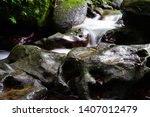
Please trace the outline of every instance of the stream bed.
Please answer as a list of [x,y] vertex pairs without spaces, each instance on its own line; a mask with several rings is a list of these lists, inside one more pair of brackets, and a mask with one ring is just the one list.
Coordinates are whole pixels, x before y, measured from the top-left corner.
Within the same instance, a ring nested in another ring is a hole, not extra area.
[[[142,40],[146,38],[142,31],[130,29],[123,24],[122,14],[118,9],[117,13],[109,13],[107,10],[107,14],[101,16],[98,14],[93,18],[86,17],[83,23],[72,27],[71,29],[66,32],[57,32],[47,37],[43,37],[39,40],[36,40],[33,44],[29,45],[17,44],[11,51],[1,50],[0,51],[0,99],[49,99],[105,99],[150,99],[150,93],[150,44]],[[26,39],[34,37],[34,33],[32,33],[27,37],[22,37]],[[138,39],[135,37],[139,37],[139,41],[135,41],[132,39]],[[138,36],[139,33],[141,37]]]

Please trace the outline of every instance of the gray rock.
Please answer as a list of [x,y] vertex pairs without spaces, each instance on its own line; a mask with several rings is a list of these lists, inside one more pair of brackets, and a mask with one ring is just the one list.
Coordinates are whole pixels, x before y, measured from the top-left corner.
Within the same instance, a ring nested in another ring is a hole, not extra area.
[[39,47],[28,45],[18,45],[13,48],[8,57],[5,61],[1,61],[0,64],[0,93],[0,99],[44,99],[46,98],[48,89],[52,90],[51,89],[60,91],[66,91],[67,84],[61,79],[58,78],[59,67],[60,67],[65,56],[64,54],[59,54],[41,49]]
[[[142,79],[145,73],[149,72],[149,68],[145,65],[145,63],[149,54],[143,54],[144,52],[148,53],[149,49],[145,49],[150,47],[148,46],[150,45],[136,46],[119,46],[110,44],[100,43],[99,44],[96,49],[94,48],[77,48],[72,50],[68,55],[61,69],[60,77],[62,77],[67,81],[65,82],[69,82],[69,86],[74,93],[78,95],[81,99],[91,99],[91,94],[94,90],[90,90],[91,85],[93,86],[96,91],[97,87],[102,87],[109,83],[113,82],[113,81],[122,83],[123,81],[123,87],[119,89],[120,88],[115,88],[113,94],[113,96],[117,96],[113,99],[125,99],[126,94],[127,96],[127,91],[137,82],[141,79]],[[124,92],[124,93],[120,98],[118,92],[116,95],[117,89],[119,93]],[[96,97],[100,97],[100,95],[98,94],[94,94],[97,95],[93,98],[99,99]],[[115,87],[120,87],[120,83],[119,85]]]
[[89,38],[88,35],[83,34],[83,30],[82,32],[80,29],[76,31],[72,30],[70,30],[70,31],[64,34],[60,33],[57,33],[48,37],[49,38],[44,38],[40,40],[35,42],[35,45],[47,50],[49,50],[61,48],[68,48],[79,47],[83,47],[87,46],[89,42]]
[[111,43],[119,45],[124,45],[139,44],[145,44],[150,43],[149,36],[149,34],[145,34],[147,33],[139,30],[134,30],[127,27],[122,27],[120,28],[119,28],[112,30],[109,31],[101,37],[100,36],[101,40],[99,41],[104,42]]
[[84,21],[87,11],[87,4],[85,0],[82,0],[78,1],[80,0],[75,1],[77,0],[71,1],[73,0],[67,1],[65,0],[61,1],[63,0],[58,0],[56,4],[57,4],[56,9],[55,7],[53,19],[56,24],[59,28],[65,29],[70,28],[73,26],[80,24]]
[[2,80],[0,84],[1,84],[2,88],[3,88],[0,94],[0,99],[5,99],[10,100],[8,99],[19,100],[24,100],[27,99],[25,100],[33,99],[31,100],[35,99],[33,100],[41,99],[45,97],[47,92],[47,88],[43,86],[39,80],[35,79],[31,76],[27,74],[26,73],[21,71],[17,71],[5,76]]
[[[62,63],[62,62],[64,58],[64,54],[59,54],[47,51],[35,46],[27,45],[18,45],[13,48],[8,58],[8,61],[14,61],[10,64],[15,70],[19,69],[24,71],[29,74],[30,74],[38,79],[43,83],[46,85],[48,85],[55,81],[58,73],[58,69]],[[19,54],[20,53],[22,54]]]
[[123,0],[112,0],[111,4],[110,2],[111,7],[112,5],[114,9],[115,8],[119,9],[121,5],[121,2],[122,4]]

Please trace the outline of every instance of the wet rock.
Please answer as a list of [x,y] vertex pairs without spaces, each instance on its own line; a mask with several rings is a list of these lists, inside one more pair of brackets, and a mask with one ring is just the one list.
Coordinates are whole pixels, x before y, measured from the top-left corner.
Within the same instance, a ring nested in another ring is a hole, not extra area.
[[[93,97],[93,99],[97,99],[109,97],[107,93],[103,92],[104,90],[108,92],[109,92],[109,88],[105,88],[103,89],[104,86],[109,87],[109,83],[117,87],[114,87],[114,93],[112,90],[112,99],[125,99],[128,94],[127,93],[129,89],[141,79],[142,79],[144,75],[149,69],[145,64],[146,58],[149,54],[141,57],[140,54],[136,54],[142,49],[148,52],[149,50],[146,49],[148,45],[144,46],[119,46],[110,44],[100,43],[99,44],[96,49],[94,48],[77,48],[72,50],[68,55],[61,69],[60,76],[64,78],[68,84],[73,94],[77,94],[81,99],[91,99],[91,97]],[[94,91],[89,89],[96,89],[96,86],[98,90],[99,89],[94,96],[94,97],[90,95]],[[114,81],[119,83],[111,83],[114,82]],[[121,86],[123,88],[117,88]],[[125,94],[120,94],[120,93],[124,93]],[[108,86],[105,85],[107,84]]]
[[39,47],[28,45],[29,46],[22,45],[18,45],[13,48],[13,49],[10,53],[9,57],[8,58],[9,63],[15,70],[20,69],[18,70],[22,70],[38,79],[44,84],[47,86],[50,86],[51,82],[53,84],[57,78],[58,70],[58,69],[62,63],[62,62],[64,58],[64,54],[59,54],[55,53],[40,49]]
[[[72,49],[68,54],[67,57],[63,54],[59,54],[44,50],[38,47],[29,45],[19,45],[14,48],[11,52],[8,58],[4,61],[0,61],[0,99],[147,99],[149,95],[149,85],[148,81],[150,70],[150,44],[142,45],[119,45],[104,43],[100,42],[96,48],[84,47],[80,47]],[[136,96],[139,94],[139,97]]]
[[150,42],[149,39],[150,35],[149,37],[149,34],[143,31],[138,30],[134,30],[130,28],[125,27],[121,27],[121,28],[114,29],[109,31],[101,37],[99,37],[101,42],[113,43],[114,44],[120,45],[124,45],[139,44],[146,44]]
[[[106,84],[105,83],[102,87],[103,91],[102,99],[107,100],[105,99],[109,100],[113,100],[117,99],[118,100],[122,100],[131,99],[131,95],[134,94],[132,93],[137,91],[133,89],[132,90],[133,84],[133,82],[122,81],[116,80],[114,80],[110,82]],[[137,97],[133,99],[138,99]]]
[[45,97],[46,96],[47,88],[43,86],[39,80],[35,79],[31,76],[25,73],[26,72],[16,71],[18,72],[13,72],[10,74],[5,76],[1,81],[1,83],[3,87],[3,89],[0,94],[0,99],[13,100],[18,100],[23,99],[23,100],[27,99],[25,100],[41,99]]
[[99,6],[105,9],[114,9],[108,4],[112,1],[110,0],[91,0],[95,6]]
[[[59,70],[60,67],[66,55],[62,54],[58,54],[50,51],[44,50],[38,47],[30,45],[18,45],[13,48],[8,57],[5,61],[0,61],[0,99],[49,99],[53,97],[49,95],[48,90],[56,92],[65,97],[68,91],[68,87],[65,81],[58,76]],[[68,98],[72,98],[69,95]]]
[[146,32],[146,28],[149,28],[150,24],[150,9],[149,4],[150,6],[150,1],[148,0],[141,0],[143,1],[139,0],[124,0],[121,6],[121,8],[123,12],[123,16],[124,24],[127,26],[129,26],[135,29],[145,30]]
[[110,4],[109,2],[110,6],[111,6],[116,9],[120,9],[121,3],[124,1],[122,0],[111,0]]
[[[150,98],[149,99],[150,95],[150,91],[149,93],[150,85],[150,78],[149,80],[150,73],[146,73],[142,79],[133,87],[131,88],[134,90],[134,94],[133,92],[132,95],[131,94],[130,99],[139,99],[142,100],[140,99],[145,100],[149,100]],[[149,60],[146,61],[149,63]]]
[[89,38],[88,35],[84,35],[82,31],[78,30],[77,32],[72,30],[72,31],[69,32],[64,34],[60,33],[57,33],[53,35],[48,37],[49,38],[44,38],[40,40],[35,42],[35,46],[36,45],[40,47],[45,49],[50,50],[58,48],[68,48],[79,47],[83,47],[87,46],[89,42]]
[[85,0],[62,0],[64,1],[60,0],[57,0],[56,4],[56,8],[54,10],[54,14],[53,19],[57,26],[62,29],[66,29],[70,28],[75,25],[81,24],[84,20],[87,12],[87,4]]
[[103,9],[99,7],[96,7],[95,4],[94,6],[92,2],[88,2],[87,16],[87,17],[96,19],[100,19],[102,14],[103,14]]

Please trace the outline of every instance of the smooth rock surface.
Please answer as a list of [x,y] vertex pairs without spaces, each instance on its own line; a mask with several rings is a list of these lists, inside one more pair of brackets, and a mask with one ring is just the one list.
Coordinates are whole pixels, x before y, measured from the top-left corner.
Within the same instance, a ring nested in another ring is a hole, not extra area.
[[84,20],[87,12],[87,4],[85,0],[57,0],[56,5],[57,5],[54,11],[54,14],[53,19],[57,26],[62,29],[67,29],[72,27],[72,26],[81,24]]
[[[125,99],[128,94],[124,93],[122,97],[118,92],[116,95],[115,90],[117,89],[120,93],[122,88],[123,92],[127,92],[131,87],[132,86],[141,79],[142,79],[144,75],[150,69],[145,66],[146,59],[149,54],[146,54],[149,50],[149,45],[144,46],[120,46],[109,44],[103,43],[99,43],[99,44],[96,49],[94,48],[80,48],[72,49],[67,56],[63,65],[61,69],[62,69],[61,72],[60,77],[62,77],[68,82],[70,87],[72,91],[76,94],[82,99],[90,99],[92,90],[89,89],[91,86],[96,88],[97,87],[101,87],[105,86],[105,84],[109,83],[114,82],[114,80],[117,82],[125,82],[126,85],[123,85],[123,87],[114,89],[115,92],[112,92],[115,97],[115,99]],[[100,97],[99,93],[97,93],[97,97]],[[119,87],[120,83],[119,85],[115,87]],[[127,87],[129,88],[124,88]],[[104,89],[107,90],[109,89]],[[105,98],[108,96],[104,97]]]

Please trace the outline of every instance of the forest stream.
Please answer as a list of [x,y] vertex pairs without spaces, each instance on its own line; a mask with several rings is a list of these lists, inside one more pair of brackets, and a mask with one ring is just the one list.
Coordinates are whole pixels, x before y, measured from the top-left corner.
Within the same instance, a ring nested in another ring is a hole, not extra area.
[[[76,100],[81,99],[86,100],[93,99],[97,100],[116,99],[114,100],[150,99],[150,39],[149,30],[146,29],[150,27],[150,6],[150,1],[146,0],[134,0],[134,2],[130,0],[58,0],[56,1],[38,0],[34,4],[31,0],[24,2],[15,3],[3,0],[4,1],[0,1],[0,68],[0,99],[37,100],[35,99],[46,100],[56,99],[65,100]],[[18,6],[19,10],[15,11]]]
[[[117,28],[122,26],[124,24],[117,24],[117,21],[121,20],[122,16],[122,14],[118,12],[118,14],[115,14],[107,15],[102,19],[100,21],[99,16],[97,16],[93,18],[86,18],[85,20],[82,24],[72,27],[75,28],[80,28],[82,29],[84,34],[87,35],[88,33],[90,40],[91,40],[87,46],[89,47],[96,46],[98,42],[98,38],[99,38],[109,30]],[[4,50],[0,50],[0,60],[7,58],[9,54],[9,52]],[[63,48],[63,49],[58,48],[51,51],[59,53],[65,53],[67,54],[70,50],[71,49],[67,49]]]

